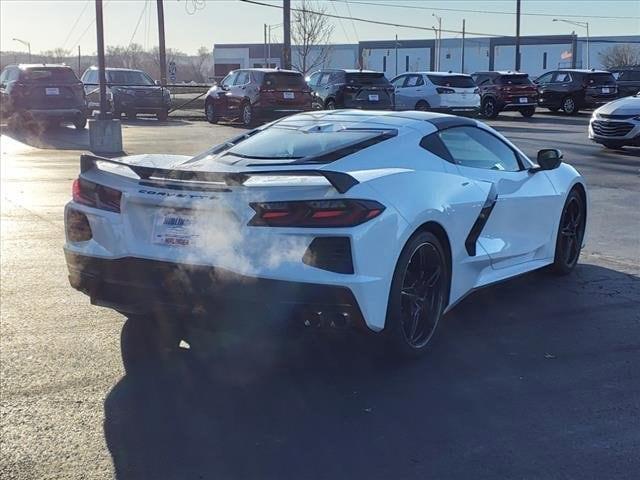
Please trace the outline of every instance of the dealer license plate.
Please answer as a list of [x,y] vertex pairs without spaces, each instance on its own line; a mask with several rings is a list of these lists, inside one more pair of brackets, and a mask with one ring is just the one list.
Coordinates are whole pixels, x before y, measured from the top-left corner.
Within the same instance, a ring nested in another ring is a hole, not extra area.
[[294,92],[283,92],[283,95],[284,99],[294,99],[295,97],[295,96]]
[[175,247],[193,246],[197,241],[199,236],[195,229],[195,219],[193,215],[180,211],[162,211],[155,214],[152,236],[152,243],[159,244]]
[[528,98],[526,97],[520,97],[519,100],[520,103],[528,103]]
[[45,94],[48,96],[59,95],[60,93],[59,88],[55,87],[49,87],[45,88]]
[[369,101],[379,101],[379,95],[377,94],[369,94],[368,97]]
[[610,93],[610,89],[611,88],[606,87],[602,88],[602,93]]

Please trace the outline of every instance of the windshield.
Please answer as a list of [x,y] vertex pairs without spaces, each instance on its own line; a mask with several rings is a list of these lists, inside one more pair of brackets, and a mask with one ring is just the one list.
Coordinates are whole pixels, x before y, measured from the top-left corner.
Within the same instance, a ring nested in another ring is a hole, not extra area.
[[356,73],[346,73],[346,82],[349,84],[374,85],[390,85],[383,73],[373,72],[360,72]]
[[527,75],[506,75],[498,78],[496,83],[500,85],[531,85],[532,83]]
[[79,81],[74,72],[69,68],[31,68],[24,71],[21,76],[23,81],[38,83],[75,83]]
[[263,80],[263,86],[274,88],[305,88],[306,84],[302,75],[297,73],[278,72],[280,73],[266,73]]
[[248,138],[225,152],[241,157],[262,160],[272,160],[276,159],[297,160],[308,157],[312,157],[365,141],[379,136],[387,131],[379,129],[351,129],[345,128],[337,129],[333,128],[326,130],[320,125],[297,129],[275,126],[262,131]]
[[443,76],[437,75],[428,75],[429,80],[436,86],[450,87],[463,88],[472,88],[476,86],[473,80],[470,76],[462,75]]
[[125,70],[121,71],[107,71],[107,82],[114,85],[147,86],[155,85],[154,81],[149,76],[142,72],[136,71],[129,71]]

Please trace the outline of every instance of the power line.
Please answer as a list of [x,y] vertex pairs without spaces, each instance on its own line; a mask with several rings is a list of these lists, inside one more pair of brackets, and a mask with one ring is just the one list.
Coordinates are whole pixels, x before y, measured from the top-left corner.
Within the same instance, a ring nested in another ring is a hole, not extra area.
[[[436,8],[412,5],[383,3],[355,0],[329,0],[333,2],[348,3],[373,6],[379,6],[421,10],[459,12],[466,13],[493,14],[504,15],[515,15],[515,12],[480,10],[445,8]],[[632,19],[640,19],[640,16],[627,16],[623,17],[619,16],[578,15],[576,14],[559,14],[537,13],[521,13],[521,15],[526,16],[551,17],[585,18],[621,20]]]
[[132,43],[139,27],[144,14],[146,13],[147,5],[148,7],[148,2],[145,1],[145,3],[142,10],[137,22],[130,40],[129,43],[130,44]]
[[63,50],[64,49],[71,35],[75,29],[78,24],[80,20],[90,3],[90,0],[86,0],[85,4],[68,33],[62,45]]
[[[336,15],[325,13],[319,13],[314,11],[291,7],[291,10],[306,13],[319,15],[331,18],[341,19],[345,19],[360,22],[388,26],[426,31],[432,31],[432,27],[426,27],[388,22],[355,17]],[[275,5],[253,0],[237,0],[244,3],[245,3],[280,9],[284,8],[280,5]],[[493,37],[498,36],[494,33],[466,32],[471,35]],[[460,33],[462,31],[442,29],[441,32],[452,33]]]
[[359,35],[358,35],[354,20],[353,21],[353,16],[351,11],[349,2],[350,1],[346,0],[345,1],[349,15],[351,17],[351,23],[356,39],[356,41],[359,41]]
[[[349,35],[348,35],[343,23],[342,19],[339,19],[339,23],[347,41],[347,42],[351,42]],[[334,2],[330,2],[331,5],[336,15],[339,15],[336,6]],[[357,37],[355,40],[357,41]]]

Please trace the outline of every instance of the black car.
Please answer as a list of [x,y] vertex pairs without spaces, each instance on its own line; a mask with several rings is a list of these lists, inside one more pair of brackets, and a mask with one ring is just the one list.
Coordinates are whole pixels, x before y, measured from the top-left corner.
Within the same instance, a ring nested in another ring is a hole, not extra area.
[[531,81],[526,73],[507,71],[483,71],[473,73],[471,77],[479,89],[481,97],[481,104],[480,111],[485,118],[494,118],[502,111],[518,111],[523,117],[532,117],[535,113],[538,95],[536,87]]
[[613,100],[618,97],[618,89],[616,80],[610,72],[591,69],[563,69],[545,73],[535,80],[538,87],[539,96],[538,103],[539,107],[545,107],[554,112],[561,109],[568,115],[576,114],[581,109],[596,108]]
[[[109,108],[114,117],[120,117],[123,113],[130,119],[134,119],[139,114],[152,114],[162,121],[166,120],[171,104],[170,91],[165,87],[159,86],[148,74],[139,70],[119,68],[106,68],[107,93]],[[82,80],[84,84],[90,110],[97,110],[99,106],[99,90],[98,67],[92,66],[83,73]]]
[[632,67],[617,69],[611,69],[610,71],[616,79],[620,97],[632,96],[640,92],[640,66],[636,67]]
[[83,129],[86,124],[86,103],[83,85],[70,67],[63,65],[41,64],[7,66],[0,75],[0,107],[3,115],[10,117],[12,122],[23,122],[32,119],[36,121],[45,121],[49,124],[67,122],[72,123],[78,129]]
[[394,88],[381,72],[362,70],[338,69],[327,69],[313,73],[306,81],[312,90],[314,108],[319,109],[353,108],[360,109],[394,110]]

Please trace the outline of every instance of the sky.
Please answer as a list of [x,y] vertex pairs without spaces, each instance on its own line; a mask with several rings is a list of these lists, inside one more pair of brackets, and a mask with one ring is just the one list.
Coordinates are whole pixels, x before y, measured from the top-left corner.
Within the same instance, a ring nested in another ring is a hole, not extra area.
[[[0,50],[26,50],[15,38],[30,42],[33,53],[61,47],[76,52],[78,44],[84,53],[96,52],[95,13],[94,0],[0,0]],[[244,3],[239,0],[164,0],[167,47],[194,54],[201,45],[211,49],[215,43],[263,42],[263,24],[282,24],[282,10]],[[515,12],[516,0],[314,0],[326,8],[327,13],[426,27],[437,24],[433,13],[442,17],[442,29],[460,30],[464,17],[467,31],[495,35],[513,35],[515,31],[515,15],[481,13],[476,11]],[[585,28],[551,20],[554,16],[583,15],[596,18],[564,17],[574,21],[588,21],[591,36],[640,34],[640,0],[522,0],[522,14],[535,13],[549,16],[522,15],[522,35],[545,34],[568,34],[575,30],[578,35],[585,35]],[[157,44],[156,0],[104,0],[105,45],[127,45],[133,41],[149,48]],[[397,33],[399,39],[433,38],[433,34],[428,31],[333,19],[333,43],[355,43],[362,40],[392,39]],[[273,27],[273,41],[282,40],[281,27]],[[282,5],[280,0],[260,0],[275,5]],[[443,38],[460,36],[455,33],[443,33]],[[300,0],[292,0],[292,6],[300,5]],[[465,12],[449,11],[445,9],[467,10]],[[602,15],[622,18],[601,18]]]

